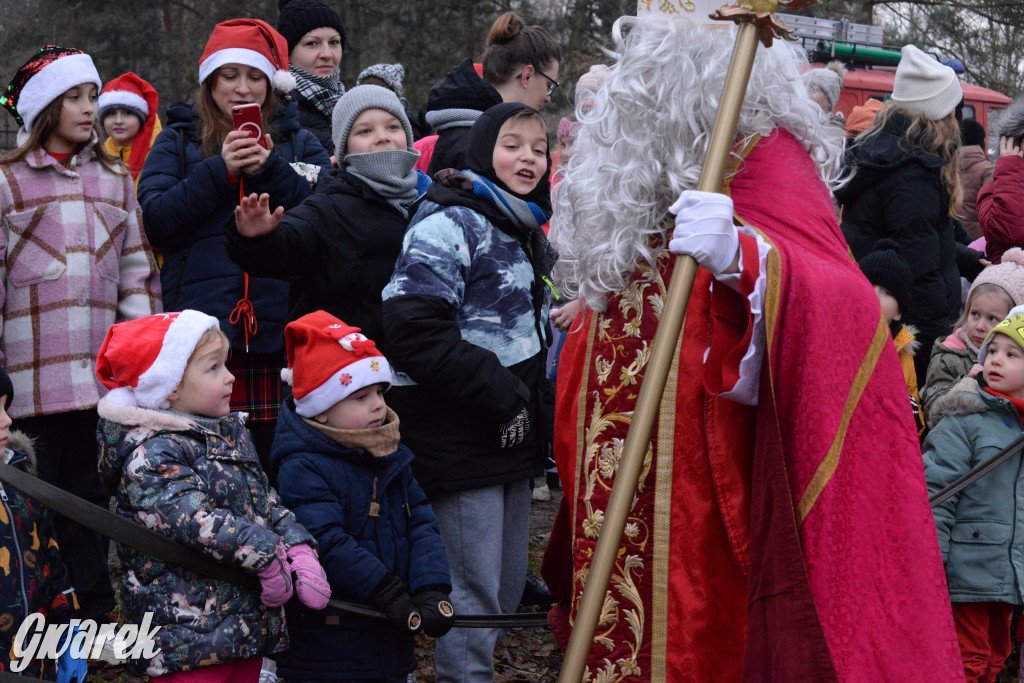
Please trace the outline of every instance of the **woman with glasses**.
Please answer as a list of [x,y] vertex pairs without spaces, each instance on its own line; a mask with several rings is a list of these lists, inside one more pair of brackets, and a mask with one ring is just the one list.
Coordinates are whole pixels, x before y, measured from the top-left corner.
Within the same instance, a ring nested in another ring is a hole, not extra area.
[[[539,110],[547,102],[558,87],[560,49],[554,39],[540,26],[527,26],[518,14],[510,11],[500,16],[491,27],[482,61],[482,71],[469,58],[460,63],[432,88],[428,97],[426,119],[438,133],[429,162],[426,166],[429,176],[445,168],[465,169],[465,139],[470,128],[483,111],[501,102],[520,102]],[[427,146],[417,143],[417,149],[429,153],[429,139]]]

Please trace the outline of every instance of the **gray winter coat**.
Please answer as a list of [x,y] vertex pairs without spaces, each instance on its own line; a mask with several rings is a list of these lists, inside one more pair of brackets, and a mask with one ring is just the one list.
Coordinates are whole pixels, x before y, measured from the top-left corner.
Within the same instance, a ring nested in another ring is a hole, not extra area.
[[[933,508],[951,598],[953,602],[999,602],[1022,605],[1021,587],[1024,582],[1024,494],[1017,495],[1024,485],[1022,459],[1019,455],[1006,461],[998,468],[944,503]],[[982,391],[977,380],[965,378],[933,406],[931,419],[938,422],[925,441],[924,463],[929,495],[933,495],[959,477],[996,454],[1024,433],[1020,416],[1009,400]]]

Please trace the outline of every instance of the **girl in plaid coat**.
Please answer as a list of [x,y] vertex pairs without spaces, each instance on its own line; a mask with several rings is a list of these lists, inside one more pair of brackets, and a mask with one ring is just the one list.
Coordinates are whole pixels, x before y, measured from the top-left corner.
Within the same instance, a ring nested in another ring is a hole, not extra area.
[[[0,157],[0,363],[5,364],[14,386],[14,398],[9,411],[17,428],[35,440],[39,475],[73,494],[105,506],[108,499],[97,477],[95,450],[97,416],[94,408],[104,390],[95,378],[94,361],[108,327],[115,322],[149,315],[160,310],[159,280],[153,255],[140,226],[141,217],[130,172],[104,152],[94,125],[101,82],[90,57],[78,50],[49,46],[36,53],[16,74],[0,103],[20,124],[18,148]],[[102,537],[60,517],[55,522],[63,556],[81,602],[83,617],[105,621],[114,604]]]

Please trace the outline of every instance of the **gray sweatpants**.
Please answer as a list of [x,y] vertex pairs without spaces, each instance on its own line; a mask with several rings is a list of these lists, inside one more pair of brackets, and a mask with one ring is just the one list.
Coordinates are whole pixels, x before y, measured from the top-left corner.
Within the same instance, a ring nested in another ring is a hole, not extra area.
[[[517,482],[453,493],[436,494],[430,497],[430,503],[438,519],[450,567],[453,587],[451,598],[457,614],[514,614],[522,597],[528,564],[529,520],[531,494],[528,479]],[[438,683],[490,683],[494,680],[493,651],[504,634],[504,629],[481,629],[455,628],[436,642],[435,661]]]

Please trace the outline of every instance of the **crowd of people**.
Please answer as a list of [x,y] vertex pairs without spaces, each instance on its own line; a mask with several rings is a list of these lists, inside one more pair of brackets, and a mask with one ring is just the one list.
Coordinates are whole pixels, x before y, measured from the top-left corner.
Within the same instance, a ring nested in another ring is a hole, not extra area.
[[[0,102],[20,124],[17,148],[0,156],[3,253],[0,286],[0,438],[5,462],[203,554],[249,580],[230,581],[117,542],[119,620],[157,625],[154,655],[127,661],[128,670],[156,681],[406,681],[416,667],[416,633],[433,637],[436,681],[491,681],[501,629],[452,628],[454,615],[515,613],[525,590],[531,492],[559,484],[564,492],[542,570],[552,596],[551,626],[564,646],[585,586],[677,254],[701,265],[587,667],[596,680],[737,680],[757,670],[770,680],[882,680],[915,679],[994,681],[1009,654],[1024,595],[1024,530],[1018,522],[1020,458],[1012,459],[931,510],[927,498],[1012,444],[1024,431],[1024,101],[1002,114],[997,161],[990,162],[985,128],[962,116],[963,92],[955,72],[913,46],[904,47],[891,97],[844,118],[836,112],[844,68],[814,68],[789,45],[759,50],[721,193],[695,190],[731,48],[727,33],[639,17],[610,54],[573,84],[575,114],[550,132],[540,112],[559,86],[559,42],[511,11],[495,19],[480,63],[461,61],[431,88],[425,114],[410,113],[400,64],[373,64],[347,89],[339,78],[347,39],[342,17],[323,0],[280,0],[277,26],[248,17],[216,25],[199,60],[195,100],[161,109],[157,91],[134,72],[103,82],[87,52],[47,45],[20,67]],[[17,626],[36,611],[54,623],[111,621],[115,603],[105,536],[0,484],[0,668],[60,681],[85,680],[86,657],[70,647],[58,658],[18,662]],[[343,611],[331,598],[377,608],[384,620]]]

